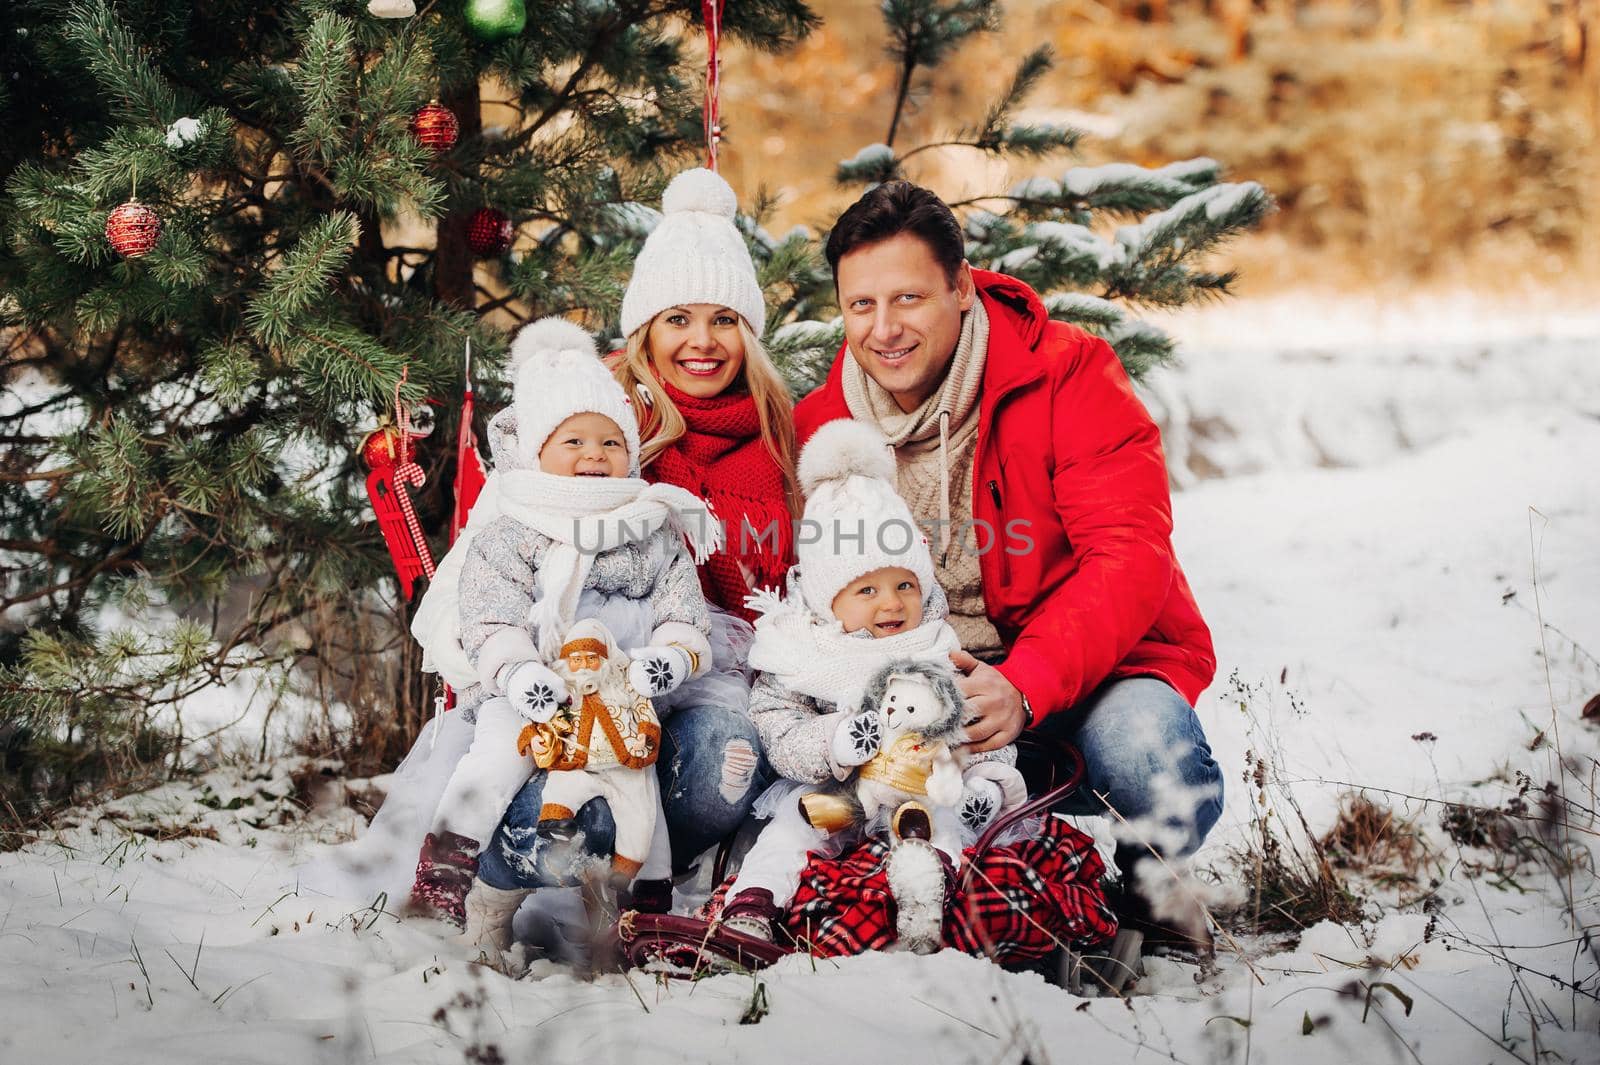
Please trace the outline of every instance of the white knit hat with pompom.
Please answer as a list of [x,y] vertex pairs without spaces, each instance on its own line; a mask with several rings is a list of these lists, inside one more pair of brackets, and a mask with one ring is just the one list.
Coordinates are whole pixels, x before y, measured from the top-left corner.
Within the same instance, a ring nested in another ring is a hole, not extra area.
[[724,179],[708,169],[696,168],[677,175],[668,185],[663,196],[663,218],[647,238],[636,259],[632,276],[622,302],[620,321],[623,336],[630,336],[668,307],[691,304],[711,304],[728,307],[741,315],[758,336],[764,331],[766,313],[763,296],[746,244],[733,222],[738,205],[733,191]]
[[539,452],[557,427],[574,414],[593,412],[609,417],[623,432],[629,458],[629,476],[638,477],[640,445],[637,419],[627,395],[600,359],[593,339],[584,329],[570,322],[552,315],[521,328],[512,343],[508,368],[514,383],[514,408],[520,465],[536,469]]
[[800,454],[797,475],[806,499],[803,522],[796,543],[800,590],[810,611],[829,618],[834,597],[855,579],[869,572],[886,567],[902,567],[919,578],[924,604],[936,585],[935,570],[927,540],[895,486],[896,460],[880,430],[868,423],[846,419],[833,421],[819,428]]

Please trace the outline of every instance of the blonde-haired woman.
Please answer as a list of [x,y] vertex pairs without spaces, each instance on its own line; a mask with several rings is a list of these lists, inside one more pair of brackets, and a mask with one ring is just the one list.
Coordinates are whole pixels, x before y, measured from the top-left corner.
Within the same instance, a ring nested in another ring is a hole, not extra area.
[[[701,583],[713,610],[713,659],[726,684],[697,684],[693,700],[665,708],[658,768],[675,869],[681,871],[739,826],[765,783],[758,736],[745,713],[749,694],[741,671],[751,632],[744,597],[758,587],[780,587],[793,557],[794,441],[791,400],[781,377],[759,342],[766,309],[752,261],[734,222],[737,202],[727,182],[708,170],[692,170],[676,176],[663,196],[663,218],[641,248],[620,312],[625,349],[612,357],[612,370],[631,398],[640,428],[642,473],[646,479],[678,485],[706,499],[726,530],[725,547],[700,567]],[[494,888],[513,892],[561,877],[536,842],[543,776],[538,773],[514,800],[478,867],[478,877]],[[671,903],[671,883],[635,882],[633,906],[664,911]],[[605,820],[595,811],[578,811],[586,838],[605,837]]]
[[726,547],[701,567],[702,585],[711,604],[751,621],[744,596],[760,587],[780,587],[793,555],[792,526],[794,451],[792,404],[786,386],[748,321],[735,308],[713,303],[685,303],[667,307],[633,331],[612,369],[620,382],[640,402],[641,459],[646,479],[679,485],[708,500],[726,528]]

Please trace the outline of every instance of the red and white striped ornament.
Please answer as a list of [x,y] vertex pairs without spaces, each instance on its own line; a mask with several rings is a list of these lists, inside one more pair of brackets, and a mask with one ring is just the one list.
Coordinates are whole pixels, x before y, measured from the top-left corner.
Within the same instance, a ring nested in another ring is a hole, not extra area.
[[413,136],[426,148],[436,156],[449,151],[458,139],[460,126],[457,118],[451,110],[436,102],[430,102],[414,114],[410,127]]
[[515,236],[515,229],[509,216],[504,212],[492,207],[481,207],[469,217],[467,227],[467,239],[469,246],[474,253],[481,256],[500,256],[510,248]]
[[162,220],[154,210],[134,199],[113,209],[107,217],[105,234],[112,247],[121,255],[128,258],[137,258],[147,253],[156,246],[162,231]]

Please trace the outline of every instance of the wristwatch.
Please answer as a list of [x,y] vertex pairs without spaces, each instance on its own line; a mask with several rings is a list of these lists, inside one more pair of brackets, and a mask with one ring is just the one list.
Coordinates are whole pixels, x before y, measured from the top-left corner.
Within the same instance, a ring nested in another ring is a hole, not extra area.
[[1034,709],[1027,695],[1018,691],[1021,696],[1025,717],[1024,731],[1025,730],[1033,727],[1036,721]]

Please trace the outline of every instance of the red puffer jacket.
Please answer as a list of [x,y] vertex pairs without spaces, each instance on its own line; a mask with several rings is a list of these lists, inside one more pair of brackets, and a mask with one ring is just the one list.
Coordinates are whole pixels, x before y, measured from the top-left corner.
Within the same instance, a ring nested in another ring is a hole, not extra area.
[[[972,271],[990,319],[989,346],[979,402],[972,505],[977,543],[994,545],[980,559],[986,611],[1010,650],[998,669],[1028,697],[1039,717],[1071,707],[1109,677],[1154,676],[1167,682],[1193,704],[1216,673],[1211,637],[1172,550],[1170,494],[1159,433],[1108,343],[1068,324],[1051,321],[1035,291],[1005,274]],[[802,444],[822,424],[848,416],[840,369],[849,352],[842,347],[825,383],[796,406],[796,431]]]

